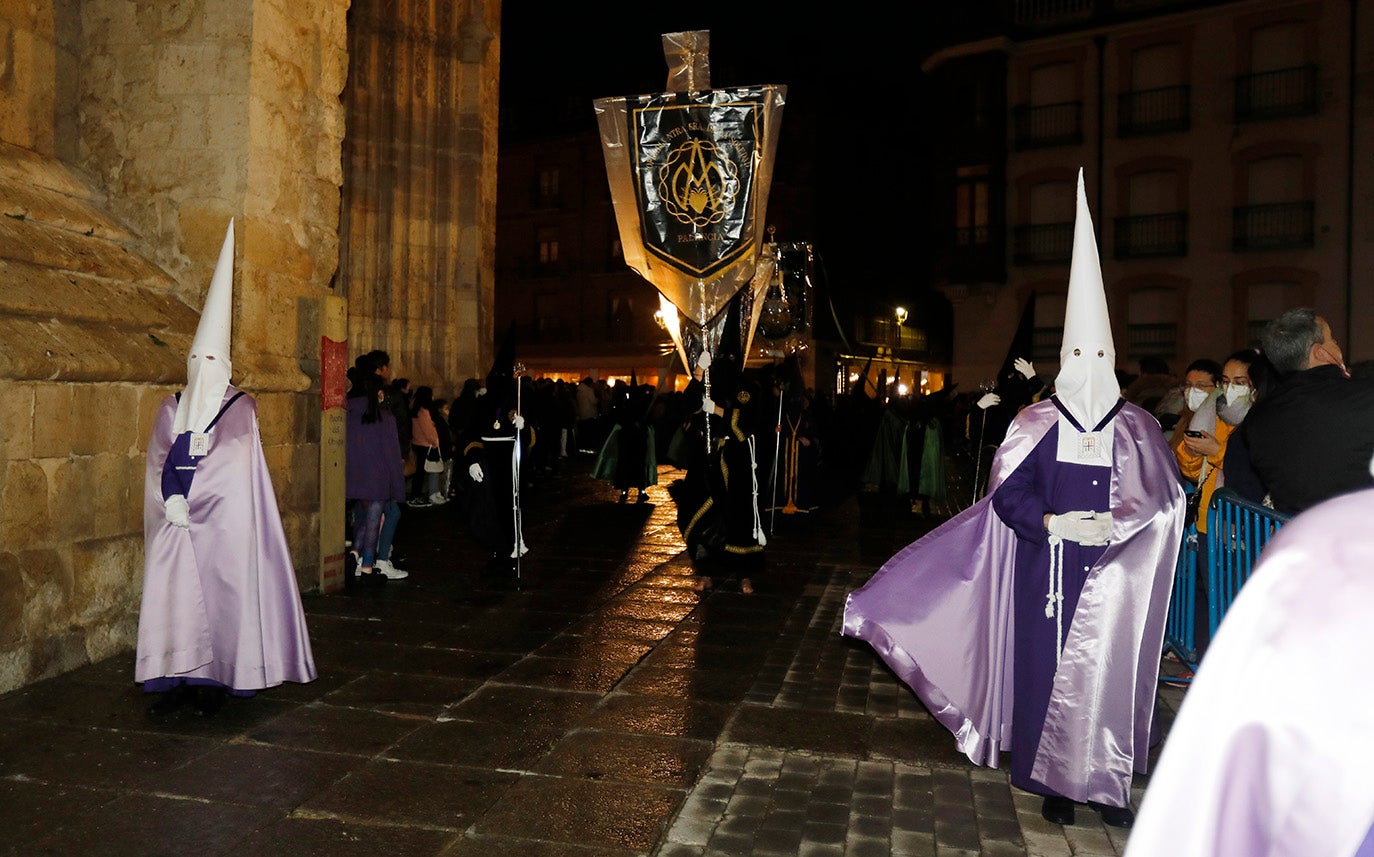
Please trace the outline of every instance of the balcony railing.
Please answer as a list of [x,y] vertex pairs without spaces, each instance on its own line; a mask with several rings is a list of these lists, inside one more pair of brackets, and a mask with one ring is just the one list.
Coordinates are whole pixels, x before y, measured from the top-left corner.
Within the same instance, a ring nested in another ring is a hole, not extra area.
[[1037,106],[1021,106],[1014,108],[1013,117],[1016,149],[1023,150],[1081,144],[1083,140],[1082,125],[1082,101],[1073,101]]
[[1242,76],[1236,78],[1234,116],[1236,122],[1261,121],[1287,117],[1311,115],[1318,113],[1317,65],[1307,65],[1297,67]]
[[1198,6],[1198,0],[1010,0],[1010,23],[1015,27],[1028,30],[1060,30],[1072,27],[1082,27],[1092,22],[1112,21],[1178,6]]
[[1315,243],[1314,218],[1314,201],[1244,206],[1236,206],[1233,210],[1233,233],[1232,248],[1237,251],[1252,251],[1312,248]]
[[929,348],[927,332],[923,329],[906,324],[898,324],[895,318],[875,317],[866,317],[861,320],[860,343],[865,345],[883,347],[904,351],[928,352]]
[[1181,257],[1187,254],[1187,230],[1188,220],[1186,211],[1170,213],[1121,217],[1115,219],[1114,257],[1118,259],[1173,257]]
[[1026,28],[1058,27],[1073,23],[1081,23],[1091,19],[1095,6],[1095,0],[1016,0],[1012,5],[1012,21],[1015,26]]
[[1155,357],[1172,358],[1176,355],[1177,345],[1177,325],[1173,323],[1128,324],[1128,336],[1129,360],[1135,361],[1145,357]]
[[1037,224],[1016,227],[1014,231],[1014,241],[1013,260],[1018,264],[1063,264],[1071,260],[1074,222],[1065,223]]
[[1118,97],[1118,136],[1124,138],[1187,131],[1190,127],[1190,87],[1185,85],[1167,87],[1122,93]]

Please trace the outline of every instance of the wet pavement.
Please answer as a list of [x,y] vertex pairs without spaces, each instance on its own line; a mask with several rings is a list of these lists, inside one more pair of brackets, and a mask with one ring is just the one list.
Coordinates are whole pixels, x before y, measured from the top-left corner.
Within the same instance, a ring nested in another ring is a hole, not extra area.
[[[1040,819],[1039,798],[1009,787],[1007,769],[976,768],[956,752],[951,737],[863,644],[839,636],[844,597],[888,557],[935,523],[868,495],[852,495],[812,515],[775,516],[765,573],[748,596],[729,580],[698,593],[665,486],[678,472],[666,467],[647,504],[620,504],[612,486],[588,479],[589,462],[576,459],[526,493],[526,556],[519,588],[482,578],[483,556],[464,530],[457,505],[405,510],[396,547],[410,578],[304,598],[320,679],[230,701],[212,718],[184,709],[158,722],[146,715],[149,700],[132,680],[132,652],[0,697],[0,855],[216,855],[517,857],[867,857],[871,855],[1118,855],[1128,832],[1107,827],[1083,807],[1074,827],[1060,828]],[[1160,719],[1167,728],[1182,691],[1164,686]],[[1137,808],[1146,782],[1138,776],[1132,799]]]

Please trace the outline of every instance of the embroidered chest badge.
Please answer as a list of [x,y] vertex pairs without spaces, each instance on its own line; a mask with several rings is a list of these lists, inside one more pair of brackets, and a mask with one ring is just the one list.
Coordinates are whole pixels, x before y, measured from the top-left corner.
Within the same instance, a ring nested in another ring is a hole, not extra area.
[[1098,458],[1101,450],[1101,439],[1099,433],[1095,432],[1082,432],[1079,436],[1079,444],[1078,455],[1079,459],[1085,461],[1094,460]]
[[192,432],[189,441],[188,454],[193,457],[203,457],[208,454],[209,444],[209,435],[205,432]]

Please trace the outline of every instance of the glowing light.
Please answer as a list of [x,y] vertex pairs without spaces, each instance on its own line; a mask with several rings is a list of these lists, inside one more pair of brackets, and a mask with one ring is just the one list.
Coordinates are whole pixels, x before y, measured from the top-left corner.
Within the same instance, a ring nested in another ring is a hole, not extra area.
[[909,389],[905,383],[899,383],[897,387],[897,391],[899,395],[904,396],[908,393]]
[[896,317],[899,325],[904,324],[908,317],[908,310],[904,307],[898,305],[895,309]]

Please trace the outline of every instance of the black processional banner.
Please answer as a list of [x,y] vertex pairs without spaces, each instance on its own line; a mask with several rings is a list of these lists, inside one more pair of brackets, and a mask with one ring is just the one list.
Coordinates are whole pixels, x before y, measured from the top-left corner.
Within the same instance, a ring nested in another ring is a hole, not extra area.
[[628,110],[629,161],[634,180],[641,235],[645,250],[691,277],[705,278],[751,254],[756,239],[752,194],[756,192],[755,172],[761,163],[763,113],[768,105],[768,91],[762,87],[696,93],[672,93],[641,97]]
[[726,334],[723,309],[740,293],[747,291],[753,312],[747,313],[750,335],[757,323],[759,302],[752,299],[768,284],[776,260],[761,257],[764,223],[786,86],[772,85],[712,89],[709,80],[709,31],[687,31],[662,35],[669,71],[667,91],[648,95],[601,98],[593,101],[625,263],[655,287],[660,294],[660,316],[685,367],[692,366],[703,351],[712,351]]

